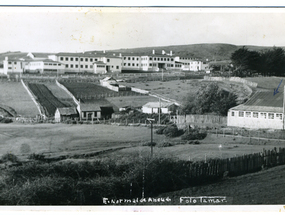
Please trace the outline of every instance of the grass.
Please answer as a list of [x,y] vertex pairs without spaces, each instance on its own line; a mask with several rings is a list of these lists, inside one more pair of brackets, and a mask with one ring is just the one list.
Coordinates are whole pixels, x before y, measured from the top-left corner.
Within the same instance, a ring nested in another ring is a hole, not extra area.
[[33,117],[40,113],[39,112],[36,106],[30,97],[28,93],[22,85],[21,82],[9,82],[3,81],[1,82],[0,83],[0,104],[8,106],[14,109],[17,113],[19,115],[27,117]]
[[[155,93],[162,95],[164,95],[169,98],[177,100],[178,102],[182,102],[184,101],[186,96],[190,96],[194,97],[197,93],[199,88],[201,87],[205,87],[210,83],[207,81],[205,81],[201,79],[199,80],[183,80],[167,81],[163,82],[159,81],[153,81],[145,83],[146,82],[127,83],[123,83],[123,85],[136,87],[144,90],[148,90]],[[237,95],[239,100],[242,100],[248,96],[249,96],[250,92],[249,92],[244,88],[242,84],[235,83],[217,82],[219,86],[220,87],[228,91],[233,92]]]
[[[217,183],[208,185],[200,186],[193,187],[159,195],[163,197],[168,196],[173,200],[171,204],[180,204],[179,200],[181,196],[226,196],[232,205],[275,205],[279,204],[283,205],[285,200],[284,194],[285,190],[285,186],[283,186],[283,183],[285,175],[285,166],[283,165],[272,168],[258,172],[244,175],[227,179]],[[243,210],[247,210],[244,207]]]

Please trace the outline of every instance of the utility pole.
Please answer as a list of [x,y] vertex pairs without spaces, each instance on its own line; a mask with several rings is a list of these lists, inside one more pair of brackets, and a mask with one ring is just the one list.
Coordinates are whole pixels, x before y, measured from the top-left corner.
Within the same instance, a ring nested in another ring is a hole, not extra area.
[[158,113],[159,111],[159,115],[158,122],[160,126],[161,123],[161,100],[159,96],[159,108]]
[[153,125],[154,119],[148,118],[147,119],[151,124],[151,144],[150,142],[151,146],[151,159],[153,156]]

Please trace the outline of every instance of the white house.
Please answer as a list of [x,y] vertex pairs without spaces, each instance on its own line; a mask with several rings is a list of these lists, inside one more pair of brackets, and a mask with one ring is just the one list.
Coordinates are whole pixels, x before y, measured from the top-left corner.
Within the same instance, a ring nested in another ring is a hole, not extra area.
[[263,129],[284,129],[284,111],[283,96],[283,92],[278,93],[274,96],[272,91],[268,92],[258,92],[250,99],[245,103],[229,109],[228,113],[227,122],[227,126],[242,127],[246,128]]
[[166,102],[149,102],[142,106],[142,112],[145,113],[149,114],[156,113],[170,114],[172,112],[171,109],[172,108],[176,106],[174,103]]
[[94,73],[97,74],[103,74],[107,73],[106,63],[105,65],[105,63],[101,61],[96,61],[98,62],[94,62],[93,66],[94,70]]
[[59,62],[51,60],[52,59],[45,59],[43,60],[30,60],[25,62],[24,70],[25,72],[40,73],[49,72],[64,73],[64,71],[65,65]]

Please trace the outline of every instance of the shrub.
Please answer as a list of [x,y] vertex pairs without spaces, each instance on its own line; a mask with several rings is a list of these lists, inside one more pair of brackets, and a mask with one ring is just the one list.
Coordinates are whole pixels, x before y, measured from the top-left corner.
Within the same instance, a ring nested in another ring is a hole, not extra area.
[[200,140],[204,139],[207,135],[207,133],[198,129],[189,129],[189,130],[185,132],[181,138],[183,140]]
[[3,155],[1,159],[3,162],[9,161],[14,162],[18,162],[18,157],[16,155],[9,153],[7,153]]
[[177,137],[182,135],[183,134],[183,130],[179,130],[175,124],[170,124],[172,125],[168,125],[167,128],[166,126],[163,132],[165,136],[170,137]]
[[157,135],[158,134],[160,135],[164,134],[164,131],[165,127],[162,127],[160,128],[155,131]]
[[158,144],[154,142],[150,143],[152,142],[148,142],[141,144],[144,146],[156,146]]
[[169,147],[174,145],[169,142],[163,142],[159,144],[159,147]]
[[1,118],[0,121],[2,123],[11,123],[14,121],[12,119],[6,118]]
[[28,157],[28,159],[34,160],[38,160],[42,161],[45,160],[45,156],[42,154],[38,154],[32,153],[34,154],[30,154]]

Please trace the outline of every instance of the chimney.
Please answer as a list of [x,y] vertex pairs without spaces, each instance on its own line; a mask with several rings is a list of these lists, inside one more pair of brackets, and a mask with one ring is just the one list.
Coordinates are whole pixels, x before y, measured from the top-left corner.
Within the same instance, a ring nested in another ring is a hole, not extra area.
[[170,52],[170,56],[172,56],[172,49]]
[[165,55],[165,51],[163,49],[162,51],[162,55]]
[[152,52],[153,56],[155,54],[155,50],[153,50]]
[[123,54],[119,53],[119,57],[122,57],[122,55]]
[[8,57],[6,55],[5,60],[6,61],[8,61]]
[[103,50],[103,53],[105,53],[105,50]]

